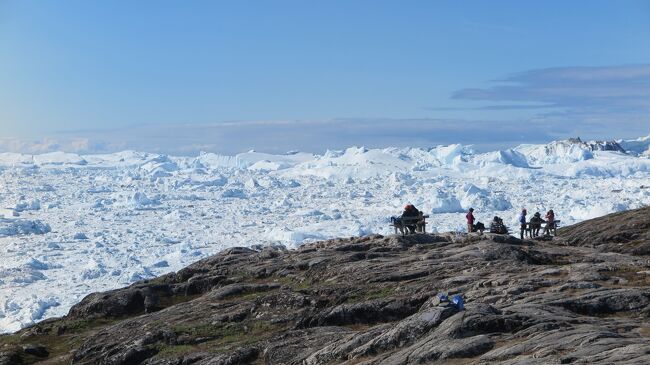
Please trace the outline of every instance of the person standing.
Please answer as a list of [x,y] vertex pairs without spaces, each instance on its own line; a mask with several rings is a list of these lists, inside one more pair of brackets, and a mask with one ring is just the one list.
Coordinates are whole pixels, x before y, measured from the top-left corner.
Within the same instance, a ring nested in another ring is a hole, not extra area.
[[469,210],[467,214],[466,213],[467,225],[468,233],[470,233],[473,231],[474,223],[475,218],[473,214],[474,209],[473,208],[469,208]]
[[518,218],[520,225],[520,237],[523,241],[524,237],[524,233],[526,232],[526,225],[527,221],[526,220],[527,211],[524,207],[521,212]]

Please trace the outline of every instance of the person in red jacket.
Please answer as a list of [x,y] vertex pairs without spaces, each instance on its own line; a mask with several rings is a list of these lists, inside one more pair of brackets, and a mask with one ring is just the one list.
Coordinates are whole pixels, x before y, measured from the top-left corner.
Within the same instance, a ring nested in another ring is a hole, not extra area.
[[551,231],[551,230],[555,231],[555,215],[553,210],[552,209],[547,212],[545,216],[546,220],[546,225],[544,229],[544,234],[546,235],[550,235]]
[[466,216],[467,222],[468,233],[472,232],[473,230],[474,222],[475,218],[473,215],[474,208],[469,208],[469,210]]

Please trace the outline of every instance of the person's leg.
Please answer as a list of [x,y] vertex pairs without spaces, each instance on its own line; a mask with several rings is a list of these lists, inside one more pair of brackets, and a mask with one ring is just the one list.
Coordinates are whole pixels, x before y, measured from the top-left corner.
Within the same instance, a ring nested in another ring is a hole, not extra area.
[[523,241],[524,238],[525,224],[521,224],[520,227],[520,237]]
[[554,237],[555,236],[557,235],[556,229],[556,226],[554,222],[551,227],[552,227]]

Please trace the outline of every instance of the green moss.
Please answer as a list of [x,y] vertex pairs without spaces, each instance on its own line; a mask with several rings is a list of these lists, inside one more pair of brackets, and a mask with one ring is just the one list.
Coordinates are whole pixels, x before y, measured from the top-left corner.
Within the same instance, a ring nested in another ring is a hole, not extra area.
[[195,345],[169,345],[161,344],[157,346],[158,352],[156,356],[160,358],[169,358],[180,357],[187,354],[197,351],[199,348]]
[[[60,364],[69,363],[66,356],[72,350],[78,347],[82,342],[100,329],[119,321],[115,319],[104,319],[72,320],[65,318],[46,322],[35,325],[38,331],[37,343],[46,347],[49,354],[48,359],[60,359]],[[26,331],[31,331],[35,328],[29,328],[12,335],[0,336],[0,346],[9,345],[21,346],[22,345],[35,342],[34,337],[25,335]],[[24,364],[34,364],[44,359],[25,354],[21,354],[21,359]],[[51,364],[59,363],[56,361]]]
[[203,294],[196,294],[192,295],[177,295],[161,297],[158,306],[161,309],[167,308],[175,305],[191,301],[201,296]]
[[249,321],[238,323],[216,324],[217,325],[206,324],[186,325],[173,327],[175,332],[185,334],[193,338],[199,338],[208,339],[201,347],[205,346],[225,350],[234,344],[239,346],[258,342],[269,337],[286,328],[282,325],[276,324],[261,320],[249,320]]

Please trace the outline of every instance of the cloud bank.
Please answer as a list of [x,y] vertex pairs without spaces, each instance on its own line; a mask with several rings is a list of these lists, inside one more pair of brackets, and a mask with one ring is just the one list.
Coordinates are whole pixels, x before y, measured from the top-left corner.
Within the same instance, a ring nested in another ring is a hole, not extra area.
[[349,118],[309,121],[302,120],[242,121],[176,124],[148,124],[119,129],[60,132],[38,140],[0,139],[0,151],[31,153],[41,153],[59,150],[80,153],[101,153],[129,149],[180,155],[194,155],[202,151],[233,154],[252,149],[274,153],[296,150],[320,153],[328,149],[342,149],[353,145],[371,147],[402,146],[423,147],[454,143],[470,144],[480,151],[499,149],[523,143],[540,143],[577,136],[587,139],[633,138],[650,134],[650,64],[600,67],[570,67],[537,69],[518,73],[492,81],[493,86],[485,88],[466,88],[453,93],[450,98],[463,103],[465,107],[429,109],[431,113],[449,111],[472,111],[473,118],[426,117],[389,119],[385,118]]
[[606,126],[611,130],[614,126],[634,128],[650,125],[650,64],[600,67],[566,67],[531,70],[515,74],[493,81],[496,85],[486,88],[469,88],[456,91],[451,97],[456,100],[495,103],[522,103],[511,105],[489,105],[480,107],[486,110],[491,109],[508,110],[522,109],[539,110],[530,120],[550,120],[570,122],[586,129],[595,126]]
[[202,151],[233,154],[253,149],[266,152],[279,153],[296,150],[320,153],[328,149],[343,149],[353,145],[361,145],[373,148],[391,146],[429,147],[441,144],[457,143],[472,144],[479,148],[490,149],[506,144],[517,144],[527,141],[548,139],[544,134],[522,132],[515,123],[503,124],[496,130],[497,122],[470,122],[462,120],[416,118],[399,119],[343,119],[320,121],[246,121],[202,124],[144,125],[121,129],[62,133],[39,140],[0,139],[0,152],[41,153],[60,150],[78,153],[102,153],[130,149],[179,155],[195,155]]

